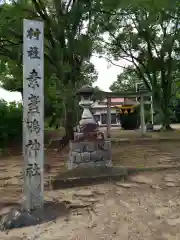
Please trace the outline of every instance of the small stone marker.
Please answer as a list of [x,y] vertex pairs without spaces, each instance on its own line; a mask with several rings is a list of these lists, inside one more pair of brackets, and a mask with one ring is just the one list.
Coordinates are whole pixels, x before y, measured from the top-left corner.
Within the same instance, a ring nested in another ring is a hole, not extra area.
[[147,131],[150,132],[154,130],[154,127],[152,123],[150,121],[146,126]]

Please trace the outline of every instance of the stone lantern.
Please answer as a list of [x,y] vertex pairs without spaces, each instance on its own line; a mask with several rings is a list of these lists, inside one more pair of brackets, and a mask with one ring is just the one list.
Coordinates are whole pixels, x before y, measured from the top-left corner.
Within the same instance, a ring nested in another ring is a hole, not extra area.
[[98,126],[90,110],[91,105],[93,104],[92,97],[94,93],[94,89],[87,85],[85,85],[75,93],[80,96],[81,100],[80,99],[79,105],[83,108],[83,112],[81,118],[79,122],[79,131],[74,134],[74,140],[70,141],[68,165],[68,169],[90,167],[112,166],[111,155],[111,144],[110,140],[104,138],[104,134],[98,130]]
[[92,105],[93,104],[92,97],[94,93],[94,88],[91,87],[87,85],[85,85],[75,93],[81,97],[79,104],[83,109],[83,112],[81,118],[80,122],[79,120],[79,125],[81,136],[83,136],[85,138],[90,138],[96,135],[97,135],[97,129],[98,125],[95,120],[90,110],[90,108]]

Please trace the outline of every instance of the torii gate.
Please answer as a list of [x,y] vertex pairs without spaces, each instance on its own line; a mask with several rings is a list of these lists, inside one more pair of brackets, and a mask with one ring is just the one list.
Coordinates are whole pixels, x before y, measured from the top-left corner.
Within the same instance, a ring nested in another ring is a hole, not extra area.
[[140,116],[141,130],[141,134],[142,136],[145,135],[146,131],[145,123],[144,108],[144,97],[147,96],[152,96],[152,92],[147,91],[129,92],[107,92],[101,91],[101,92],[107,100],[107,137],[110,138],[111,136],[111,98],[114,97],[124,97],[122,98],[129,97],[140,97]]

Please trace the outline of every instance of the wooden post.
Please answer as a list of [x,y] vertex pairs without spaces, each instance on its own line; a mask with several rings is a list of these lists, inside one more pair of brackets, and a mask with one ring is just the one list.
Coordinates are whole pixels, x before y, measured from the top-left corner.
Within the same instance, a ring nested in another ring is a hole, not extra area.
[[140,96],[140,113],[141,127],[141,135],[143,136],[145,133],[146,132],[145,123],[144,108],[144,96]]
[[25,198],[24,207],[26,211],[30,211],[38,207],[43,208],[44,182],[44,23],[39,21],[28,20],[24,19],[23,24],[23,144],[24,166],[24,190]]
[[107,137],[110,138],[111,136],[111,97],[107,97]]

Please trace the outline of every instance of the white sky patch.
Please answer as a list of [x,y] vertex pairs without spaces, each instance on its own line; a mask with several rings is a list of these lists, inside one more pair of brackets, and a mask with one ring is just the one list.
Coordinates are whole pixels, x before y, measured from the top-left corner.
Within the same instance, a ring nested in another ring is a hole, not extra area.
[[[121,73],[123,70],[124,69],[119,67],[108,63],[108,62],[106,59],[93,56],[91,59],[91,61],[95,66],[96,69],[98,73],[98,79],[94,84],[94,86],[98,86],[101,89],[105,91],[109,91],[109,88],[112,83],[117,80],[117,75]],[[21,93],[17,92],[13,92],[7,91],[1,88],[0,89],[0,98],[1,98],[8,102],[13,101],[20,101],[22,100],[21,95]],[[115,62],[113,63],[118,64],[122,66],[127,66],[128,64],[127,62],[122,60],[123,61]]]
[[17,92],[12,92],[4,90],[6,89],[0,88],[0,98],[6,100],[4,101],[11,102],[16,101],[18,102],[22,100],[21,93]]

